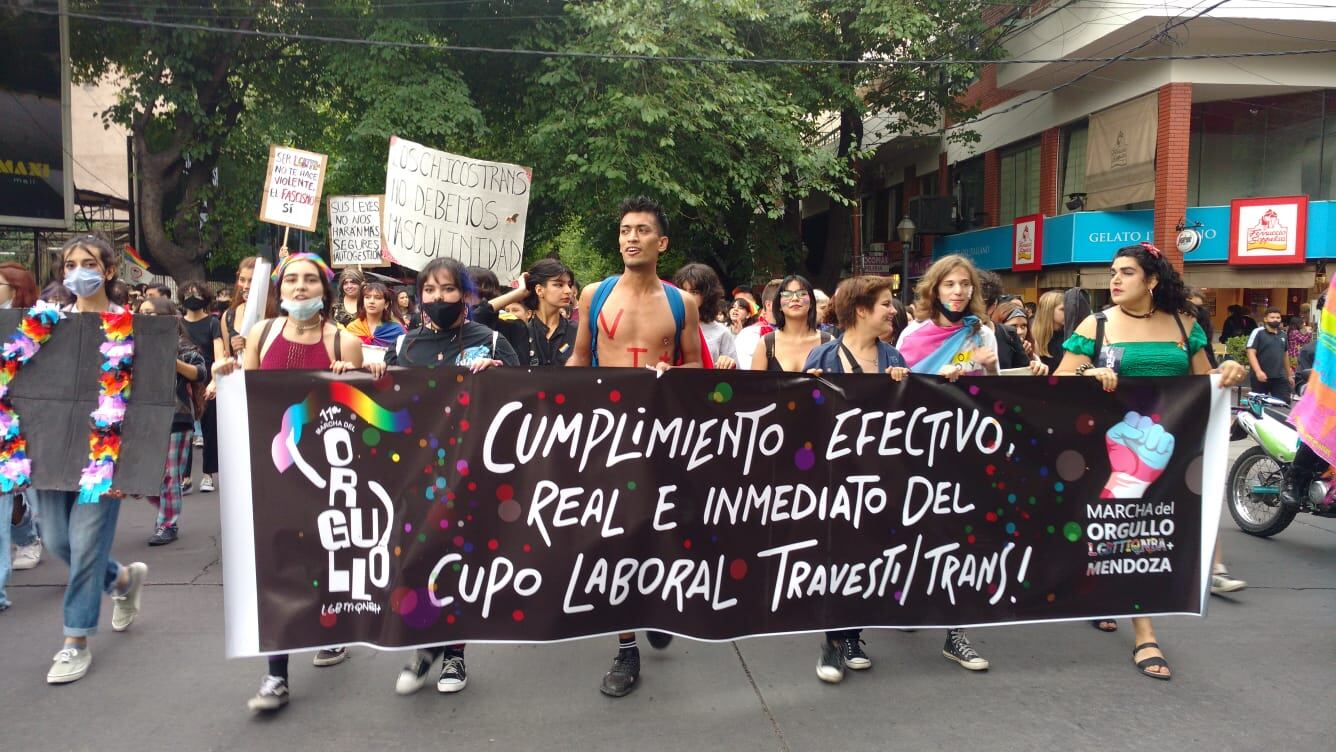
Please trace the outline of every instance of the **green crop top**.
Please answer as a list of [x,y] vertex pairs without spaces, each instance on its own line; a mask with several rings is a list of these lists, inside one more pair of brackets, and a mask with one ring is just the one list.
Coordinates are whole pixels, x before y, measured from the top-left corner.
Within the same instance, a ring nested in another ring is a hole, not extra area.
[[[1199,324],[1194,323],[1187,340],[1186,351],[1180,343],[1164,341],[1119,343],[1107,342],[1107,346],[1124,348],[1118,370],[1119,375],[1130,377],[1143,376],[1178,376],[1191,374],[1191,357],[1198,351],[1207,346],[1207,338]],[[1097,357],[1094,340],[1074,332],[1063,344],[1064,349],[1075,354],[1084,355],[1094,362]]]

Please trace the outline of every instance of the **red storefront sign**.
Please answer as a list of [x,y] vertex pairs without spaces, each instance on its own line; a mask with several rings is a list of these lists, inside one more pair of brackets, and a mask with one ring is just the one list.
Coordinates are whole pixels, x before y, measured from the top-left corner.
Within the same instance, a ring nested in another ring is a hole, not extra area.
[[1307,196],[1236,199],[1231,202],[1231,221],[1229,259],[1231,265],[1301,264],[1305,262],[1308,200]]

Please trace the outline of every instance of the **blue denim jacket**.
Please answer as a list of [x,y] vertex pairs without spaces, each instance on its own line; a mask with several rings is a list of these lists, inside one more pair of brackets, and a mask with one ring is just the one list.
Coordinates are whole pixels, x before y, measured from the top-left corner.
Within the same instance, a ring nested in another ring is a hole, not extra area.
[[[844,373],[843,365],[839,357],[839,348],[842,342],[842,335],[833,341],[823,344],[812,350],[802,370],[819,369],[826,373]],[[887,368],[896,367],[907,367],[906,361],[898,350],[885,342],[877,340],[878,370],[884,373]]]

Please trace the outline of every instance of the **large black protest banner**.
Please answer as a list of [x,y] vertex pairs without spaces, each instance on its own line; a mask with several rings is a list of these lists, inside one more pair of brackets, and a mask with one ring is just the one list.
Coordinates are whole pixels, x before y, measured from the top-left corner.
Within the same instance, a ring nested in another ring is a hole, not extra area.
[[909,379],[902,385],[872,374],[831,378],[740,372],[554,369],[492,369],[474,377],[454,369],[394,370],[380,381],[315,372],[255,372],[225,378],[221,386],[222,442],[225,590],[230,656],[360,642],[391,648],[469,640],[544,642],[648,627],[706,640],[860,626],[952,626],[1202,611],[1221,498],[1228,412],[1225,394],[1206,378],[1124,379],[1112,395],[1088,378]]

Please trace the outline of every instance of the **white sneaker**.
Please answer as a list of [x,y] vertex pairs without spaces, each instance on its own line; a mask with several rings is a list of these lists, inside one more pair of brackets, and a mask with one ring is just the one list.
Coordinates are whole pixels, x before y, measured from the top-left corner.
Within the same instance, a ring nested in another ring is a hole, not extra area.
[[206,474],[201,480],[199,491],[202,493],[210,493],[216,490],[215,482],[213,476]]
[[29,544],[17,546],[13,549],[12,570],[26,570],[35,568],[40,562],[42,554],[42,541],[38,539]]
[[204,447],[204,436],[197,434],[193,440],[193,447]]
[[78,680],[86,674],[91,663],[91,653],[86,645],[83,649],[66,646],[54,656],[52,666],[46,678],[48,684],[57,684],[70,683]]
[[1246,581],[1234,577],[1225,570],[1222,570],[1213,574],[1211,579],[1210,592],[1213,594],[1219,594],[1230,593],[1245,589],[1247,585]]
[[129,580],[126,590],[120,595],[115,594],[111,596],[113,602],[112,625],[113,631],[122,632],[128,629],[133,623],[139,612],[142,588],[148,572],[148,566],[141,562],[135,562],[127,566]]
[[287,680],[281,677],[270,675],[266,675],[263,679],[257,694],[246,702],[248,709],[253,712],[277,711],[287,705],[289,701],[289,693]]
[[432,651],[417,649],[409,664],[402,669],[396,681],[395,690],[398,695],[409,695],[418,691],[425,685],[435,657]]

